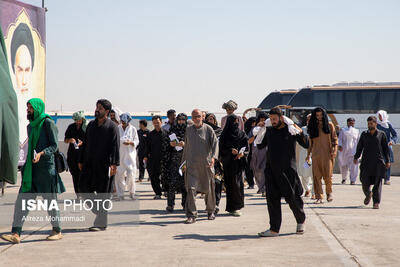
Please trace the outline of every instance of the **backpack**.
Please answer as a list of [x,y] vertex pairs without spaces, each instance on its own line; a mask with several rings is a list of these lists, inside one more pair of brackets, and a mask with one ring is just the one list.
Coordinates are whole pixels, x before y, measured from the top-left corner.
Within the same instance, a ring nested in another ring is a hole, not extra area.
[[[64,154],[65,153],[60,152],[58,148],[54,153],[54,156],[55,168],[58,173],[61,173],[69,170],[67,160]],[[48,130],[45,121],[44,126],[47,136],[49,136]]]

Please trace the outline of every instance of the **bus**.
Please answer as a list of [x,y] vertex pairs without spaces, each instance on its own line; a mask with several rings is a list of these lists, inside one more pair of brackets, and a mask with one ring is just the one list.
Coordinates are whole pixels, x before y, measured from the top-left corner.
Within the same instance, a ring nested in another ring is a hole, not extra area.
[[293,89],[287,89],[283,90],[272,92],[266,96],[260,104],[259,103],[258,109],[262,110],[263,111],[268,111],[272,108],[276,106],[283,105],[287,105],[290,100],[297,92],[297,90]]
[[350,83],[342,82],[331,85],[318,85],[301,89],[288,101],[289,115],[294,121],[300,125],[305,125],[306,117],[315,107],[322,107],[326,110],[332,122],[341,127],[346,126],[346,120],[350,117],[354,117],[356,121],[355,127],[364,130],[367,128],[367,117],[371,115],[375,115],[378,110],[383,110],[387,111],[390,120],[394,128],[398,131],[400,127],[400,82],[382,82]]

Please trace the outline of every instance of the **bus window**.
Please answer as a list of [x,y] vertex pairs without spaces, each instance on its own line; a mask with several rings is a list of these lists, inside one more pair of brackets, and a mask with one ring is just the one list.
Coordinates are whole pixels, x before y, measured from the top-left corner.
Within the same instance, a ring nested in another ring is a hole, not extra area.
[[360,100],[358,97],[359,93],[356,92],[358,91],[355,91],[351,90],[353,91],[345,91],[344,94],[345,105],[344,110],[352,111],[353,110],[358,110],[361,108],[359,104],[359,100]]
[[359,100],[361,100],[361,106],[360,110],[367,112],[374,113],[376,104],[378,101],[378,92],[375,90],[369,90],[358,94]]
[[315,106],[320,106],[325,108],[326,109],[328,105],[328,94],[327,92],[319,91],[315,91],[315,93],[313,95],[313,102]]
[[344,109],[344,106],[343,91],[332,91],[330,92],[329,93],[329,98],[330,104],[327,108],[327,109],[336,110],[340,110]]
[[289,101],[294,94],[282,94],[281,96],[282,100],[281,98],[281,103],[285,105],[288,104]]
[[377,109],[389,110],[389,111],[394,109],[395,107],[396,93],[396,91],[392,90],[383,90],[380,92],[379,103]]
[[395,100],[396,106],[395,104],[396,109],[395,107],[392,112],[388,112],[391,113],[400,113],[400,105],[397,104],[400,103],[400,91],[396,91],[396,96]]

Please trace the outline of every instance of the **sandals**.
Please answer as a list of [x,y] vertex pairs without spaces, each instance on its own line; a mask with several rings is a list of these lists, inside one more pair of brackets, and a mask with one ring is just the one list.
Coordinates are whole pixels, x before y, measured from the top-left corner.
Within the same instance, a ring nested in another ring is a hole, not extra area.
[[266,231],[258,233],[258,236],[261,237],[275,237],[279,236],[279,233],[271,232],[271,230],[266,230]]
[[323,204],[323,200],[321,199],[315,199],[317,200],[313,203],[316,204]]
[[301,235],[304,234],[305,228],[305,224],[303,223],[301,224],[297,224],[296,233],[297,234]]

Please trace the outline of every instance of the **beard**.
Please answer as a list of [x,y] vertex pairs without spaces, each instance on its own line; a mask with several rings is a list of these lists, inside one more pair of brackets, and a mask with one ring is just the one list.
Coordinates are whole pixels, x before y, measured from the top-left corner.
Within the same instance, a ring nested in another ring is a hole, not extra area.
[[100,117],[100,112],[96,111],[95,112],[95,116],[96,118],[100,118],[101,116]]
[[279,128],[282,124],[282,123],[279,119],[279,122],[274,125],[271,125],[275,128]]
[[368,127],[368,130],[371,131],[375,129],[374,127]]
[[28,111],[27,115],[27,119],[30,121],[33,121],[34,119],[33,113],[29,113]]

